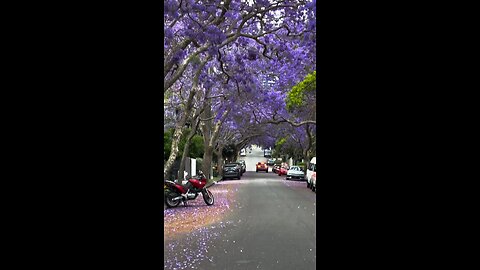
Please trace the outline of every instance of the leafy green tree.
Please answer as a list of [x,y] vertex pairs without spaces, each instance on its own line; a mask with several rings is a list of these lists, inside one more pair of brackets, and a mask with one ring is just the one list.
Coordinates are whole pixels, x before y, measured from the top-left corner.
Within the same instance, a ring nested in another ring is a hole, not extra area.
[[306,104],[306,99],[311,99],[314,94],[315,96],[316,86],[316,71],[314,71],[307,75],[304,80],[299,83],[292,88],[287,94],[286,102],[286,106],[287,110],[291,112],[295,109],[300,107]]
[[204,141],[203,137],[199,135],[195,135],[192,139],[192,140],[190,148],[190,157],[193,158],[199,158],[203,157],[204,149]]
[[173,129],[169,129],[164,132],[164,159],[167,159],[170,155],[171,151],[172,141]]

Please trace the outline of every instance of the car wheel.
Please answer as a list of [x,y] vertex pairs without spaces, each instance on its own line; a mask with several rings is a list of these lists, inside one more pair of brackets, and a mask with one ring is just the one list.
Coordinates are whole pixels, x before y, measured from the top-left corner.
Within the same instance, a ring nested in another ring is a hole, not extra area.
[[268,169],[267,168],[266,173],[268,173]]
[[258,170],[256,170],[256,173],[258,173]]

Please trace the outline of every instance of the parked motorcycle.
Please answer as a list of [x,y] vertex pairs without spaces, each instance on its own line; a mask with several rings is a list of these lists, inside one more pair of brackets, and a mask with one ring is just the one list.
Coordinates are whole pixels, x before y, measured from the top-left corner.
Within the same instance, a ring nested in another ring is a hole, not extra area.
[[207,189],[215,183],[206,186],[207,180],[205,176],[201,170],[198,175],[190,178],[185,185],[176,183],[171,181],[165,181],[164,191],[165,193],[165,203],[169,208],[178,206],[180,202],[183,202],[185,206],[188,200],[195,200],[200,192],[202,193],[203,199],[207,205],[214,205],[214,195]]

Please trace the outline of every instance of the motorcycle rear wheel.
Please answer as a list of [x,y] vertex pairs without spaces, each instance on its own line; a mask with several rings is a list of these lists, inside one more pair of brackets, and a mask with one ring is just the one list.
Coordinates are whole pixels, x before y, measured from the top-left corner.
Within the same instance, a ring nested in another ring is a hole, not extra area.
[[173,201],[172,199],[176,197],[180,196],[180,194],[173,192],[169,191],[165,191],[165,202],[168,208],[172,208],[178,206],[180,204],[180,200]]
[[204,200],[207,205],[209,205],[209,206],[214,204],[214,197],[212,193],[207,189],[204,191],[202,191],[202,195]]

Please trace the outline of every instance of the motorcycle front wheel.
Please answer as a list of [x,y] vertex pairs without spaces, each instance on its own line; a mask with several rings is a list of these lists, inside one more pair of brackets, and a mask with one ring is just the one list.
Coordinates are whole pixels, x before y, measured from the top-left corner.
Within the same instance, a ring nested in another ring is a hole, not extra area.
[[214,197],[212,193],[207,189],[203,190],[205,191],[202,191],[203,198],[206,204],[209,205],[209,206],[214,204]]
[[174,202],[173,198],[180,196],[178,193],[172,192],[168,190],[166,190],[165,193],[165,202],[168,208],[170,208],[178,206],[180,204],[180,200],[175,200]]

